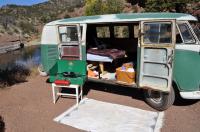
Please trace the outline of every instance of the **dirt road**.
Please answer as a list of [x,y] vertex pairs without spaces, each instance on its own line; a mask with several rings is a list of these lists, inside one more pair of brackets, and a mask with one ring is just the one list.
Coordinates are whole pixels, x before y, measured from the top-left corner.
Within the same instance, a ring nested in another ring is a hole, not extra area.
[[[63,98],[59,99],[57,103],[53,105],[52,98],[51,88],[50,84],[46,83],[47,78],[38,76],[33,79],[29,79],[29,81],[21,84],[18,84],[0,91],[0,114],[4,119],[6,127],[6,132],[64,132],[79,132],[80,130],[67,126],[59,124],[53,121],[53,118],[57,116],[66,110],[73,105],[74,105],[75,101],[74,99]],[[142,94],[140,91],[134,89],[116,86],[111,86],[102,84],[90,83],[85,85],[85,93],[87,97],[103,101],[125,105],[147,110],[156,111],[150,107],[143,101]],[[200,132],[200,101],[193,104],[191,102],[181,103],[179,102],[167,110],[165,112],[165,121],[161,132],[169,132],[174,131],[189,132],[187,131],[196,132]]]

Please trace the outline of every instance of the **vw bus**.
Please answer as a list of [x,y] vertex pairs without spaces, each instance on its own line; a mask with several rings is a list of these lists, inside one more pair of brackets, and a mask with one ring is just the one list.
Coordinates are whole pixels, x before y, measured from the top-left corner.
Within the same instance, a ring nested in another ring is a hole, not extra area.
[[128,14],[113,14],[107,15],[85,16],[80,17],[57,20],[46,24],[43,29],[41,41],[41,53],[43,70],[49,74],[49,81],[52,82],[57,79],[68,79],[71,83],[83,85],[87,81],[94,81],[116,85],[122,85],[134,88],[143,89],[146,102],[152,107],[158,110],[164,110],[171,106],[175,99],[175,89],[183,99],[200,99],[200,32],[198,28],[192,25],[198,20],[189,14],[175,13],[130,13]]

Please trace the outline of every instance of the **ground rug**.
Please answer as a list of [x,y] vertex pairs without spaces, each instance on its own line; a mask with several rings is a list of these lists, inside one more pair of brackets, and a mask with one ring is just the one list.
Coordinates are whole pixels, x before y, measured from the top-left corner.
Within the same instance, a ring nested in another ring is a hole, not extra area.
[[54,119],[54,121],[67,125],[83,130],[93,132],[156,132],[160,131],[160,130],[162,126],[164,114],[163,112],[155,112],[143,110],[136,108],[115,104],[99,101],[92,99],[84,98],[80,103],[78,107],[74,106],[72,107],[62,114]]

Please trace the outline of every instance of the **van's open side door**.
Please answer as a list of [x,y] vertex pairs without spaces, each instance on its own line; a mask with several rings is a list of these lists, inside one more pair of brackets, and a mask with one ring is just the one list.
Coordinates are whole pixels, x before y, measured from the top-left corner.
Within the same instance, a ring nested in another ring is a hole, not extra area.
[[138,86],[144,88],[150,88],[150,89],[162,91],[169,92],[172,84],[172,75],[174,55],[175,41],[175,20],[168,20],[164,21],[160,20],[157,20],[153,21],[141,21],[140,25],[140,29],[141,35],[139,43],[139,62],[138,66],[139,70],[138,79]]

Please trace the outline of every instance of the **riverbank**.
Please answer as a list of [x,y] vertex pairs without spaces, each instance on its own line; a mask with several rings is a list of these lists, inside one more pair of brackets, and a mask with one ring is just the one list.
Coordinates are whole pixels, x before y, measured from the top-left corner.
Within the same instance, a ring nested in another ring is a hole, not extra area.
[[[0,90],[0,107],[0,115],[4,118],[5,126],[5,132],[50,132],[67,132],[65,131],[74,132],[81,132],[81,130],[66,125],[62,125],[53,121],[54,118],[62,113],[68,109],[76,103],[75,99],[69,98],[60,98],[55,105],[53,104],[51,87],[52,84],[46,83],[47,77],[36,76],[36,77],[28,79],[27,82],[22,83]],[[142,94],[139,90],[130,88],[126,88],[118,86],[116,87],[111,87],[111,86],[98,83],[89,83],[84,86],[84,93],[86,97],[101,101],[119,104],[137,108],[146,110],[155,111],[155,110],[151,108],[143,101]],[[200,117],[199,113],[200,109],[200,102],[195,103],[191,104],[183,104],[183,102],[180,104],[176,104],[174,105],[164,112],[164,118],[165,120],[163,125],[162,132],[169,132],[174,131],[189,132],[187,131],[198,132],[200,129],[199,123],[200,121]]]
[[25,45],[22,43],[18,42],[18,43],[3,45],[5,46],[0,46],[0,54],[4,54],[10,52],[24,48],[24,45],[26,47],[40,45],[40,42],[36,42],[28,44],[29,45]]
[[40,45],[41,43],[41,39],[39,38],[32,40],[28,42],[27,42],[25,46],[28,47],[26,46],[31,46]]
[[2,54],[0,54],[0,88],[3,88],[7,86],[12,86],[12,85],[24,82],[26,82],[26,78],[32,76],[39,74],[38,71],[38,67],[40,63],[40,46],[27,46],[29,47],[25,47],[22,49],[13,51],[8,53]]
[[[29,42],[18,40],[20,39],[15,37],[11,38],[8,37],[2,38],[1,38],[0,36],[0,54],[2,54],[13,51],[20,49],[24,47],[39,45],[41,44],[40,42],[40,38],[36,38],[30,41],[27,41]],[[7,41],[6,39],[7,38]]]

